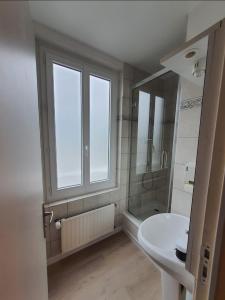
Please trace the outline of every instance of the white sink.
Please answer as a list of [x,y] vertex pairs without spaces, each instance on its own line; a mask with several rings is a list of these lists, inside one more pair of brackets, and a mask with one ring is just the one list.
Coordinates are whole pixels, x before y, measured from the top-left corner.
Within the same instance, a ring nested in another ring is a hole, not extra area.
[[[189,229],[189,219],[182,216],[170,213],[165,213],[163,214],[158,214],[148,218],[140,225],[138,233],[138,239],[140,244],[155,263],[160,270],[162,275],[162,286],[164,295],[163,299],[178,299],[181,284],[192,293],[194,285],[194,278],[185,268],[185,263],[179,260],[176,256],[176,252],[175,250],[177,241],[182,240],[187,244],[187,232]],[[170,292],[172,296],[169,296]]]

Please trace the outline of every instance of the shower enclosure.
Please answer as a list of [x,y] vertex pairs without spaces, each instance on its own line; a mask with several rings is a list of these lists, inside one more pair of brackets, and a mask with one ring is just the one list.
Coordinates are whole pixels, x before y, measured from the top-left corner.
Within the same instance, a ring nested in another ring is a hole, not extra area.
[[171,195],[170,191],[171,183],[171,170],[173,153],[176,107],[178,87],[178,82],[179,76],[170,71],[168,72],[159,72],[160,76],[152,76],[141,84],[136,85],[133,90],[131,124],[131,146],[128,208],[129,212],[137,218],[142,220],[154,214],[170,211],[170,202]]

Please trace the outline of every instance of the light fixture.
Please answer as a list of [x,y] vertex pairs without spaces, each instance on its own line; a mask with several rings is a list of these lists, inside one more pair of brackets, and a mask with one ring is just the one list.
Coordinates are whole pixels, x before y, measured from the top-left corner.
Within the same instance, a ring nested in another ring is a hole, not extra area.
[[184,55],[186,59],[190,59],[194,58],[199,51],[197,48],[191,48],[193,49],[188,49],[185,53]]

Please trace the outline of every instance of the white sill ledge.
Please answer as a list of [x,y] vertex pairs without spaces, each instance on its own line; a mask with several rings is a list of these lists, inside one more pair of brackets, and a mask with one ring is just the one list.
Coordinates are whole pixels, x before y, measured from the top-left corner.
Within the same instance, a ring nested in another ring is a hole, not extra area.
[[107,189],[109,190],[100,191],[93,193],[83,195],[66,199],[60,200],[55,201],[50,203],[44,203],[44,207],[47,208],[52,207],[54,206],[63,204],[75,201],[78,201],[87,198],[100,195],[119,190],[120,187],[114,187],[116,188]]

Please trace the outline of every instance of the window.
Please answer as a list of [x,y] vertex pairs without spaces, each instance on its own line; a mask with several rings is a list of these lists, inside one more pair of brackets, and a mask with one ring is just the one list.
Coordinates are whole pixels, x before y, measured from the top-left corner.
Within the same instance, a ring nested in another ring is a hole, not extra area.
[[54,105],[55,133],[56,162],[57,170],[57,189],[80,185],[82,184],[82,144],[81,146],[82,139],[81,116],[82,111],[81,86],[81,72],[53,63]]
[[40,55],[45,63],[40,65],[40,69],[42,108],[41,113],[43,128],[42,132],[44,160],[44,165],[47,201],[49,202],[90,193],[115,187],[116,183],[117,126],[118,75],[114,71],[85,62],[48,49],[43,48]]

